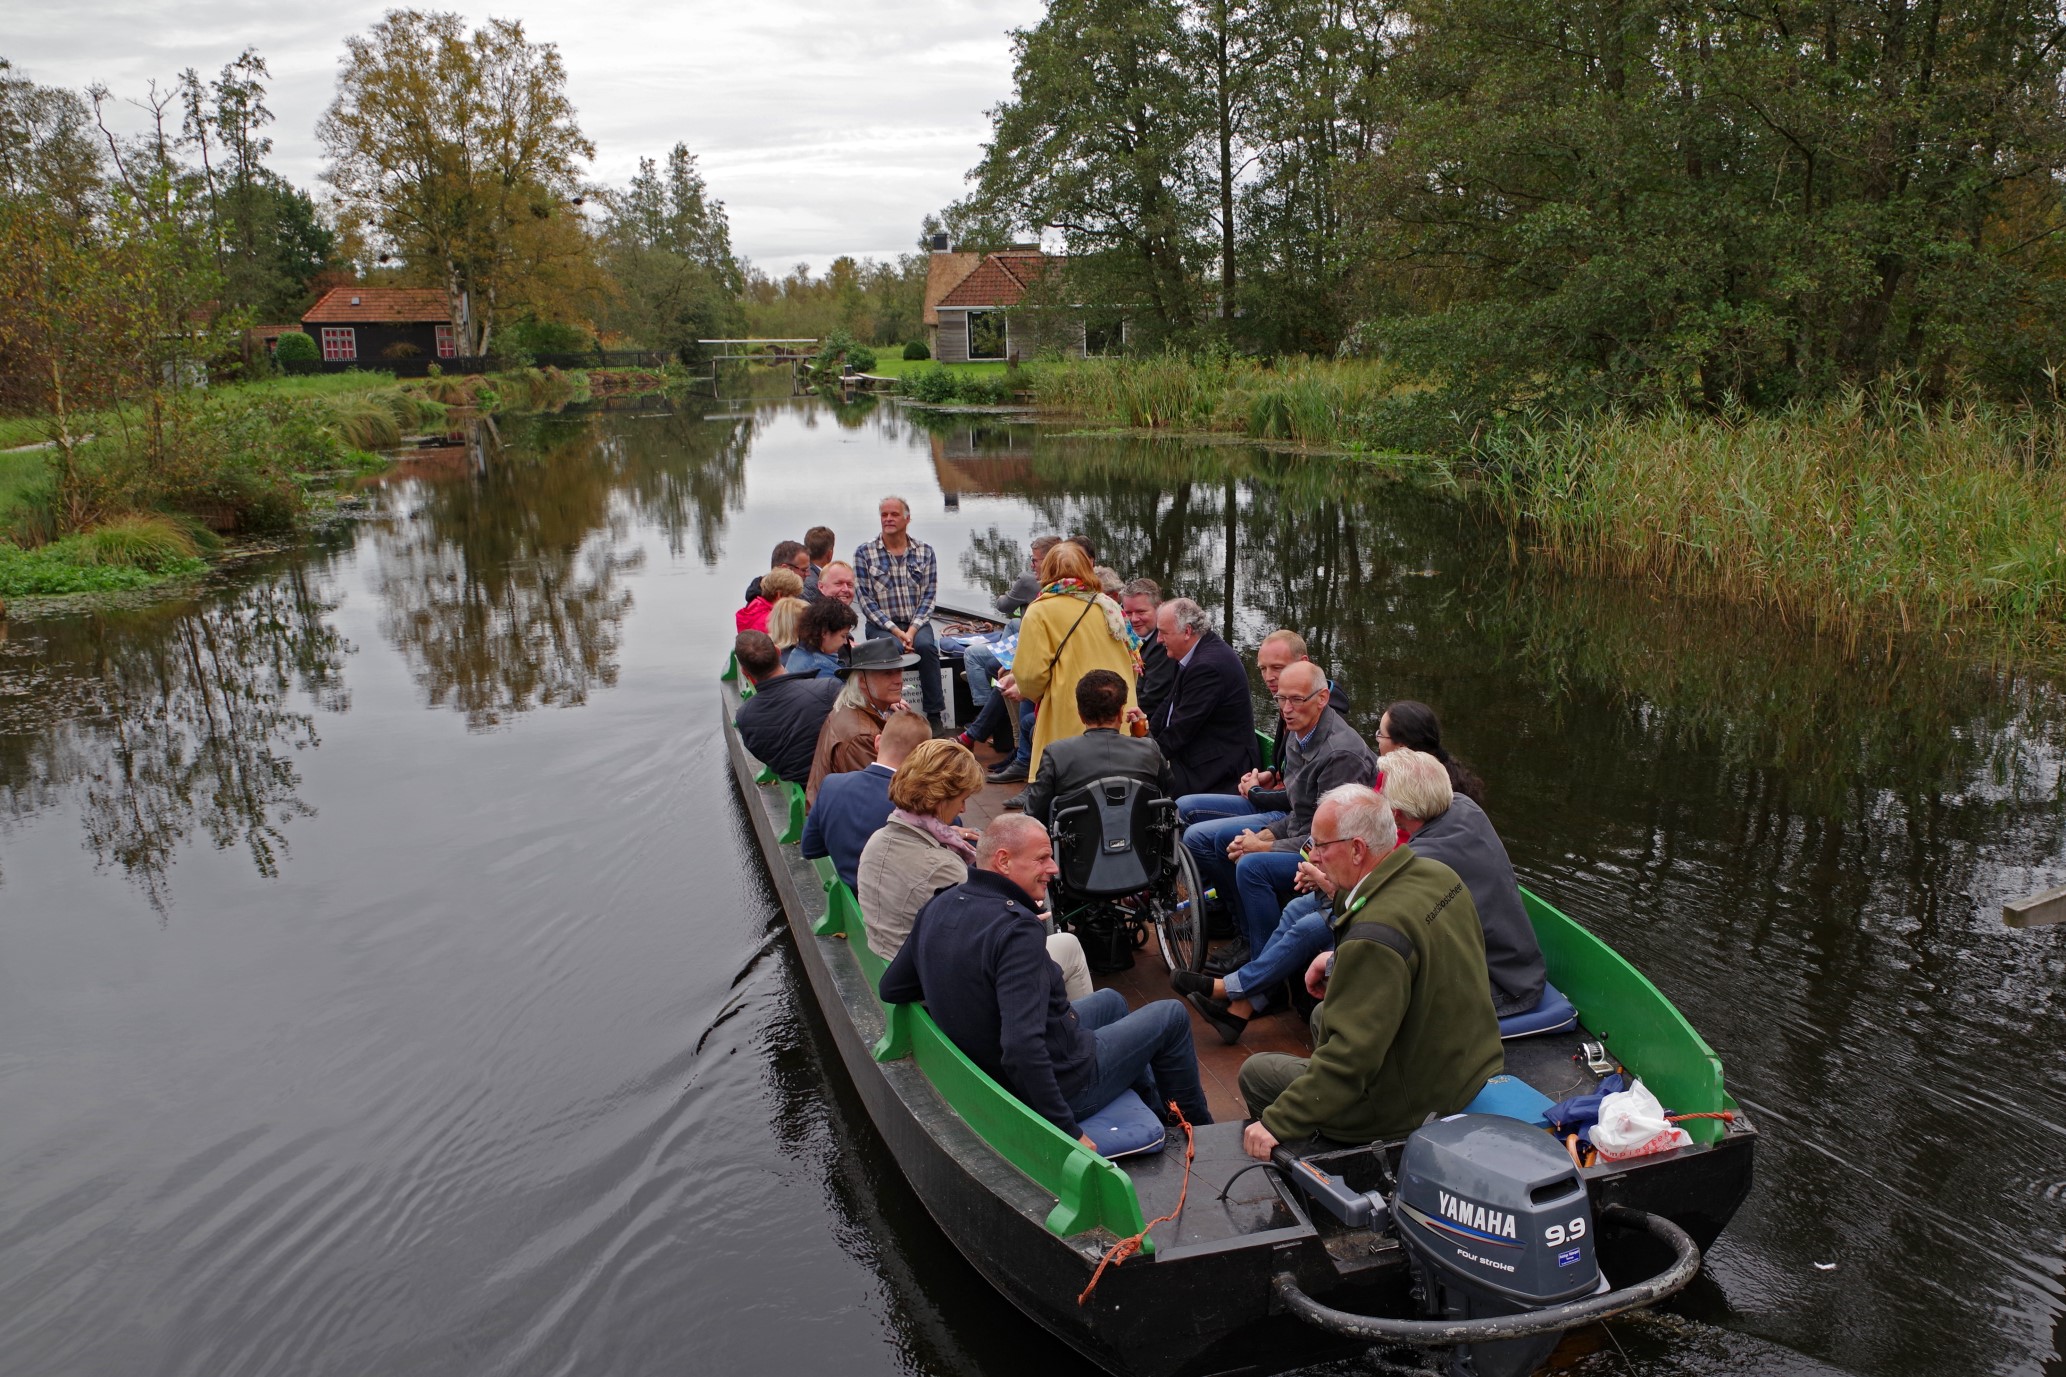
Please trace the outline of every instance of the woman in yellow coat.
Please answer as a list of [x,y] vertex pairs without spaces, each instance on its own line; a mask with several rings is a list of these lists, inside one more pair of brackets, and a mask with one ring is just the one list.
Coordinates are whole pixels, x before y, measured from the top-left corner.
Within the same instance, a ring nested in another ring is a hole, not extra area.
[[1091,670],[1103,668],[1116,672],[1128,683],[1128,711],[1135,707],[1135,687],[1140,667],[1138,641],[1117,604],[1101,591],[1092,561],[1080,546],[1065,540],[1048,552],[1038,571],[1043,592],[1023,614],[1012,668],[1016,692],[1026,700],[1039,703],[1028,778],[1037,777],[1044,748],[1051,742],[1080,734],[1084,730],[1075,702],[1076,684]]

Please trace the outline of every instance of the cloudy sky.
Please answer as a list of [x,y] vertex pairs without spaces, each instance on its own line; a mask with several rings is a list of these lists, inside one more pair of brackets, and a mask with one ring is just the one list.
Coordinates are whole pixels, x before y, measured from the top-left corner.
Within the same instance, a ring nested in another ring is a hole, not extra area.
[[[640,155],[660,156],[678,140],[697,153],[714,194],[727,203],[737,249],[777,277],[798,260],[820,269],[839,253],[885,257],[914,248],[920,217],[965,193],[964,173],[976,163],[987,128],[984,112],[1010,92],[1009,30],[1038,20],[1041,0],[932,0],[922,5],[885,0],[679,0],[675,4],[585,0],[551,5],[505,0],[492,6],[458,7],[470,18],[519,17],[533,40],[559,45],[584,130],[599,150],[592,174],[608,184],[628,180]],[[218,0],[175,6],[156,0],[82,0],[39,6],[8,0],[0,54],[39,83],[80,88],[99,80],[119,95],[141,95],[155,76],[163,86],[188,65],[211,77],[245,46],[256,46],[270,66],[276,169],[313,192],[321,162],[313,127],[332,96],[343,37],[373,24],[391,3]]]

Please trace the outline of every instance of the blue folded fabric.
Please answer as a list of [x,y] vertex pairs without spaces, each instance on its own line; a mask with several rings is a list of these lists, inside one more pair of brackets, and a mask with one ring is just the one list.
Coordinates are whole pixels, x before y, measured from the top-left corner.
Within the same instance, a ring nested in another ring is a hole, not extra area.
[[1475,1098],[1466,1106],[1463,1112],[1507,1117],[1531,1124],[1542,1124],[1544,1111],[1553,1106],[1546,1095],[1524,1081],[1510,1075],[1501,1074],[1491,1077]]

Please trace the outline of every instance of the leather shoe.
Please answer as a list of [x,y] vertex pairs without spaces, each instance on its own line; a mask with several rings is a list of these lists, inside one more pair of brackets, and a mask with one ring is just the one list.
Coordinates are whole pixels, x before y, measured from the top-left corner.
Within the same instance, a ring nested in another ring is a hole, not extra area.
[[1231,1045],[1239,1042],[1249,1020],[1231,1013],[1224,1002],[1193,993],[1186,996],[1186,1002],[1214,1027],[1224,1044]]
[[1003,811],[1014,812],[1024,812],[1026,805],[1026,793],[1022,791],[1004,801],[1002,805]]
[[1238,940],[1230,946],[1222,947],[1211,954],[1205,963],[1204,972],[1210,976],[1223,976],[1238,969],[1249,961],[1251,955],[1246,941]]
[[1170,984],[1177,994],[1186,996],[1196,994],[1209,998],[1213,995],[1214,977],[1187,970],[1180,969],[1170,973]]
[[986,772],[986,781],[990,783],[1003,784],[1023,782],[1028,779],[1029,771],[1025,763],[1014,759],[1005,762]]

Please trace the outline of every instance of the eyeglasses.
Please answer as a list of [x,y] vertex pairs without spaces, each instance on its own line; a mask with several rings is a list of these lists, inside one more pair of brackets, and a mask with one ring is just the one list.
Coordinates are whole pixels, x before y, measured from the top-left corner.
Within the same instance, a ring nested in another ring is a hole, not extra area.
[[1294,695],[1278,694],[1273,696],[1276,703],[1281,707],[1295,706],[1313,698],[1326,690],[1324,688],[1315,690],[1303,695]]
[[1309,837],[1308,848],[1309,857],[1333,845],[1358,840],[1357,838],[1350,837],[1324,840]]

